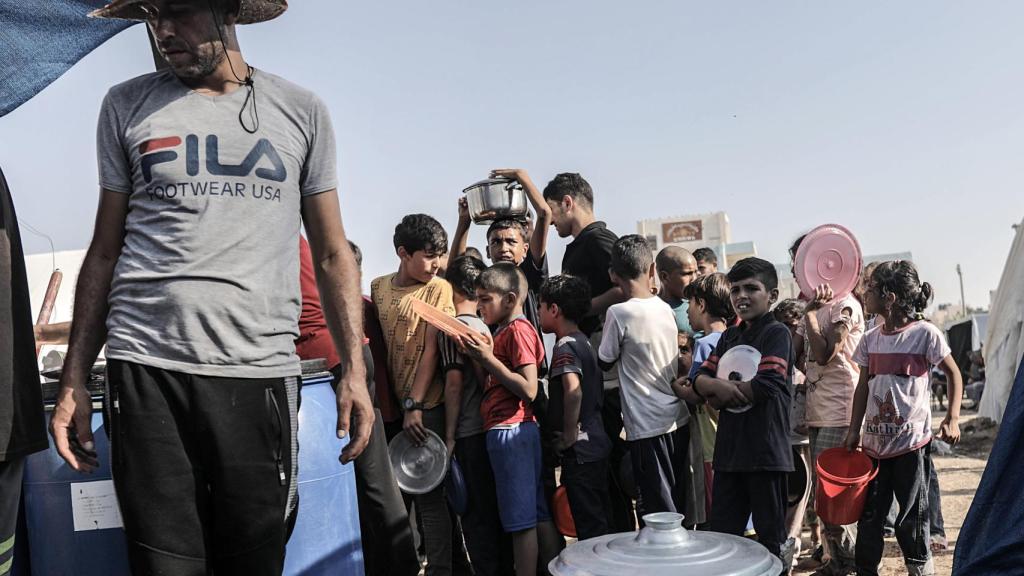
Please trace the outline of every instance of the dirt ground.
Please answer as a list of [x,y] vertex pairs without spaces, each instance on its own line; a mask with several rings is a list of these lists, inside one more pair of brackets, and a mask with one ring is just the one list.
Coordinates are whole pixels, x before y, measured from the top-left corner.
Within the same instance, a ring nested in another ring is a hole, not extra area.
[[[996,434],[997,429],[991,422],[978,419],[973,410],[962,410],[960,427],[962,434],[961,443],[954,447],[950,456],[933,455],[940,486],[945,529],[950,550],[934,555],[936,575],[951,575],[954,548],[959,536],[960,530],[979,483]],[[900,550],[895,538],[886,538],[885,551],[880,573],[884,576],[893,576],[906,574]],[[805,529],[803,536],[803,550],[801,561],[805,563],[810,553],[810,533]],[[933,410],[933,423],[937,426],[945,415],[945,411]],[[813,569],[798,568],[792,574],[811,574]]]

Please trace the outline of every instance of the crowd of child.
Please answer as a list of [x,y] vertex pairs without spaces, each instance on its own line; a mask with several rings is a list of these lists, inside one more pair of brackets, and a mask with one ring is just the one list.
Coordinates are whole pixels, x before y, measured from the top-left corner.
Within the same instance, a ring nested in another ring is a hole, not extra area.
[[[794,459],[814,458],[831,447],[860,448],[878,463],[863,516],[856,525],[834,526],[807,514],[807,522],[820,529],[819,574],[877,574],[886,518],[895,506],[893,527],[910,574],[931,574],[929,479],[935,477],[928,450],[932,437],[929,373],[937,365],[947,376],[950,410],[940,426],[942,438],[956,443],[962,382],[941,331],[920,317],[932,294],[909,261],[891,261],[869,267],[854,294],[834,299],[830,285],[819,286],[811,299],[780,301],[775,265],[758,258],[744,258],[721,274],[714,251],[667,247],[655,255],[643,236],[617,236],[594,217],[594,191],[579,174],[559,174],[541,192],[523,170],[495,170],[494,175],[516,179],[525,189],[536,218],[496,220],[487,229],[488,266],[467,242],[471,221],[463,199],[452,242],[438,220],[423,214],[406,215],[394,230],[397,272],[374,279],[366,302],[367,356],[377,368],[369,372],[378,417],[376,438],[356,464],[367,573],[407,575],[420,571],[414,535],[419,532],[428,574],[527,575],[542,573],[566,543],[553,524],[551,504],[559,469],[579,540],[632,529],[650,512],[681,512],[688,527],[755,537],[788,568],[798,552],[803,514],[787,524]],[[465,476],[469,504],[457,516],[441,488],[403,500],[391,475],[384,442],[403,432],[422,442],[430,430],[443,439]],[[752,346],[762,354],[756,375],[747,382],[718,378],[721,357],[738,345]],[[446,337],[412,311],[411,299],[419,299],[451,315],[469,328],[465,337]],[[317,331],[315,286],[304,291],[302,354],[315,357],[309,335]],[[564,238],[570,237],[559,275],[548,277],[547,242],[551,226]],[[303,286],[314,281],[308,256],[303,256]],[[550,360],[545,352],[544,333],[554,336]]]

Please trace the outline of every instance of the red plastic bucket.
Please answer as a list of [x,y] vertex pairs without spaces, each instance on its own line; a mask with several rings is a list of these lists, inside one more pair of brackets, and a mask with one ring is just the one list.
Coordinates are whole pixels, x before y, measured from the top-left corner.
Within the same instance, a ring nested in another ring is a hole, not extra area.
[[836,525],[855,524],[860,518],[866,501],[868,484],[877,475],[877,468],[869,457],[860,451],[849,452],[843,446],[822,451],[815,464],[817,475],[815,499],[815,511],[825,522]]
[[573,517],[571,511],[565,486],[561,485],[556,490],[553,496],[552,503],[552,510],[556,527],[561,534],[567,537],[576,538],[577,534]]

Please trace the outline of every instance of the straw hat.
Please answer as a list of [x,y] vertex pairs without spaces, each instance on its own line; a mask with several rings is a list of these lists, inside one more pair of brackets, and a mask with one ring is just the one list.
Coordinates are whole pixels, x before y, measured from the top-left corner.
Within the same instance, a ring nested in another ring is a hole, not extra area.
[[[239,10],[236,24],[248,24],[268,21],[282,14],[287,8],[287,0],[239,0]],[[146,0],[114,0],[105,6],[89,13],[89,17],[100,18],[109,18],[146,21],[146,13],[140,5]]]

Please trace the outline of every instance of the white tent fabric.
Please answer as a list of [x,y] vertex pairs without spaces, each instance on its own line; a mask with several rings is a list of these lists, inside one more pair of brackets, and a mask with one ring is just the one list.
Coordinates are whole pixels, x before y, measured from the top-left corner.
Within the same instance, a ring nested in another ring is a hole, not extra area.
[[986,368],[986,383],[979,409],[979,415],[1000,422],[1004,413],[1018,366],[1024,353],[1024,220],[1017,228],[1017,233],[990,309],[984,353]]

